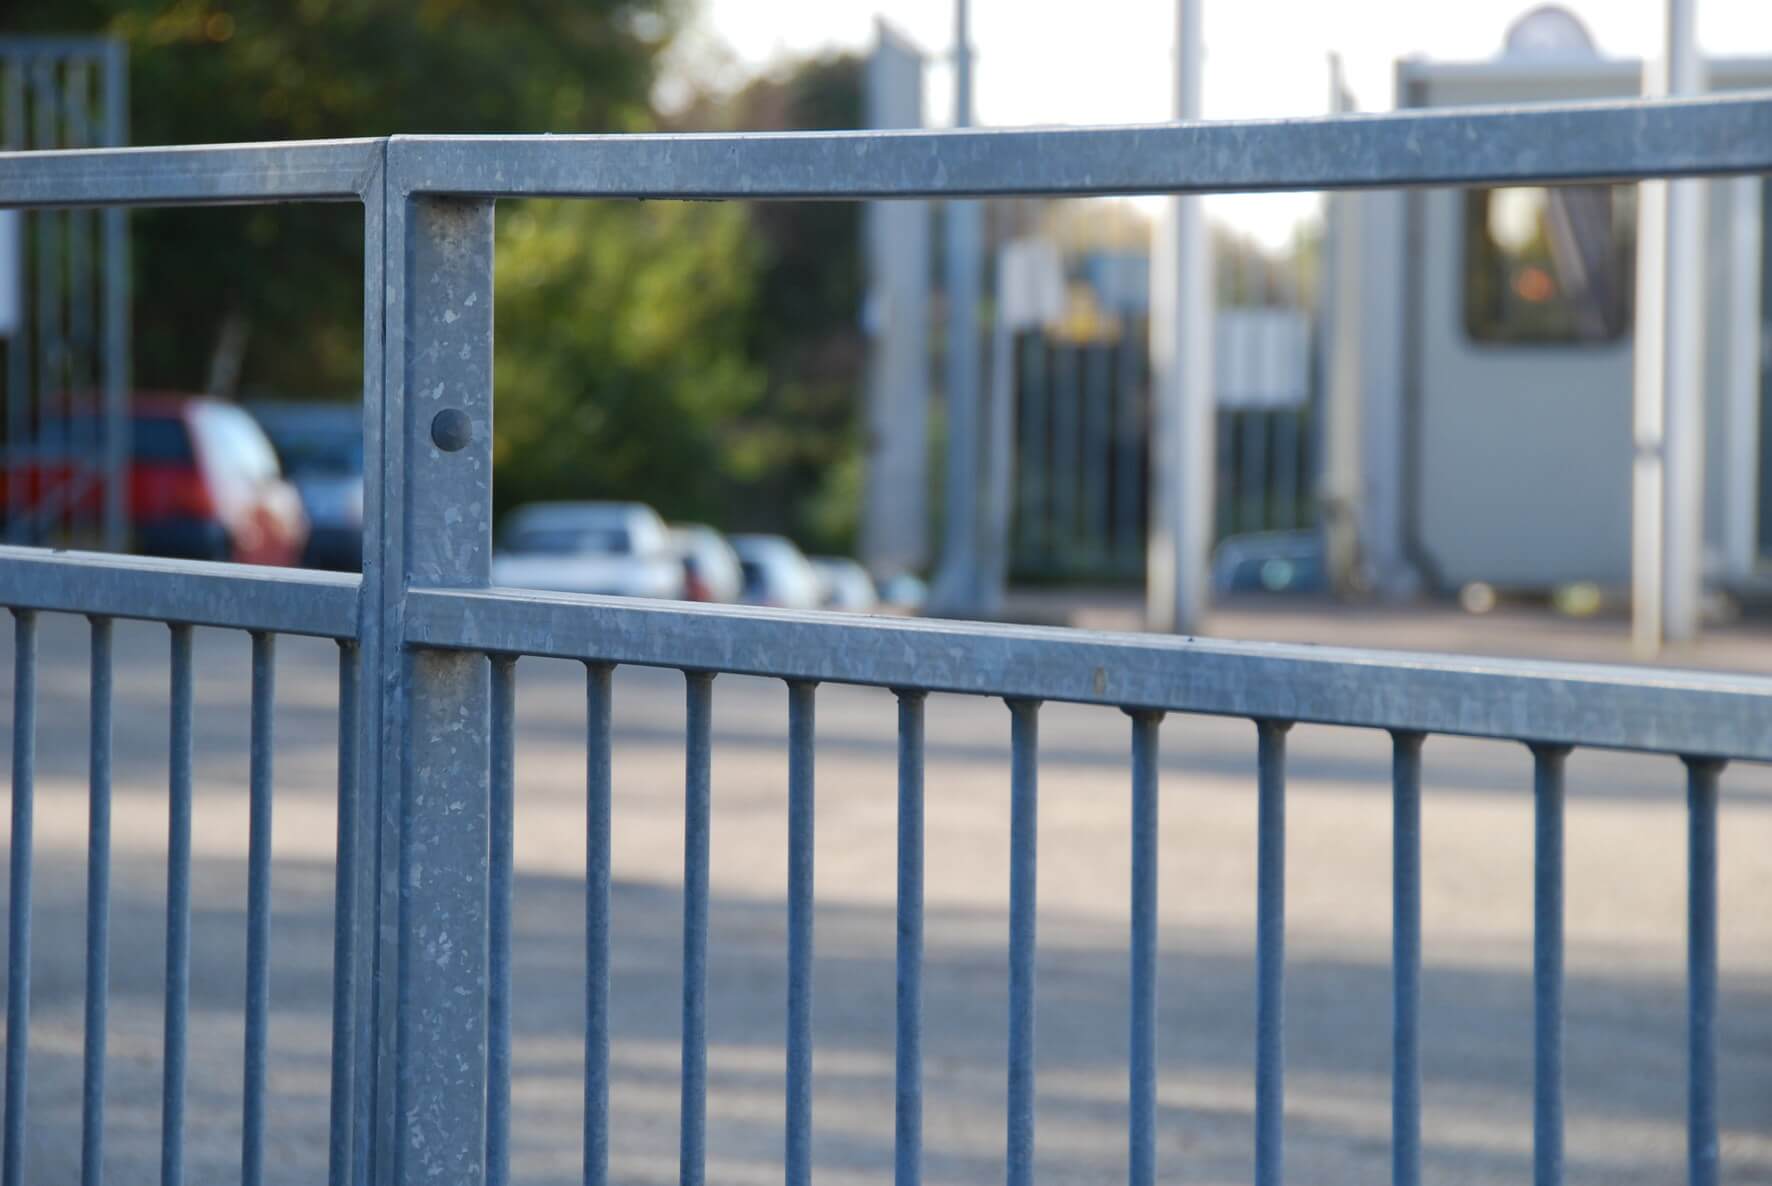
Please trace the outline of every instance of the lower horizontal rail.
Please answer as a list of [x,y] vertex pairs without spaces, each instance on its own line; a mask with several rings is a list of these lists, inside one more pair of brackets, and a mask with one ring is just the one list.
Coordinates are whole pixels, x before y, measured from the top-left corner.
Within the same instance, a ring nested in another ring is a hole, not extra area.
[[407,594],[405,641],[422,647],[511,653],[841,683],[1278,720],[1772,762],[1772,678],[1199,639],[622,599],[510,589],[462,590],[418,589]]

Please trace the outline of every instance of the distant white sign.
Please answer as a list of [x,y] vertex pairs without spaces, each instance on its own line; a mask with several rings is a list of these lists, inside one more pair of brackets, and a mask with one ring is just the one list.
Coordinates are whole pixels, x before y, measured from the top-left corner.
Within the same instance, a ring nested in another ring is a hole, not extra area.
[[1228,409],[1275,409],[1300,407],[1306,402],[1309,390],[1309,325],[1304,314],[1293,309],[1221,309],[1215,320],[1216,337],[1214,351],[1218,406]]
[[0,210],[0,337],[11,337],[19,332],[22,316],[22,220],[17,210]]

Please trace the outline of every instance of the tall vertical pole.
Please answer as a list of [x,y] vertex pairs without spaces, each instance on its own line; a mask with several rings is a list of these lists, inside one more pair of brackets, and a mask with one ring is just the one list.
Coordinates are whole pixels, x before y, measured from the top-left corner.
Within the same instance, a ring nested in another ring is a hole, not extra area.
[[[106,551],[125,551],[129,542],[127,472],[132,449],[128,397],[131,368],[131,289],[127,209],[112,206],[100,214],[103,240],[102,377],[105,473],[102,515],[102,544]],[[107,41],[104,58],[102,143],[108,148],[129,143],[127,51],[123,41]]]
[[[1154,245],[1150,326],[1154,423],[1150,533],[1147,549],[1147,620],[1152,629],[1181,633],[1198,629],[1207,605],[1207,573],[1213,518],[1215,404],[1210,353],[1212,306],[1210,245],[1201,198],[1195,195],[1172,196],[1159,224]],[[1202,63],[1201,0],[1180,0],[1177,14],[1175,115],[1182,121],[1199,119]]]
[[[1699,622],[1703,520],[1703,181],[1650,181],[1640,185],[1635,375],[1636,455],[1633,476],[1633,641],[1640,654],[1651,655],[1665,642],[1694,638]],[[1667,0],[1665,56],[1646,70],[1644,92],[1651,97],[1696,94],[1700,88],[1700,67],[1694,31],[1694,0]]]
[[[1330,578],[1336,590],[1345,591],[1355,584],[1359,559],[1358,527],[1363,499],[1361,451],[1362,397],[1361,336],[1362,332],[1360,206],[1366,195],[1343,191],[1325,195],[1325,245],[1317,340],[1323,363],[1320,372],[1321,395],[1319,481],[1317,493],[1323,512]],[[1339,56],[1330,55],[1330,113],[1342,115],[1353,109]]]
[[[946,208],[946,293],[949,327],[946,349],[947,463],[943,560],[932,598],[937,611],[952,614],[976,613],[980,608],[979,523],[979,428],[980,354],[976,322],[980,298],[980,251],[982,212],[976,200],[949,201]],[[955,128],[972,125],[972,75],[968,0],[955,0]]]

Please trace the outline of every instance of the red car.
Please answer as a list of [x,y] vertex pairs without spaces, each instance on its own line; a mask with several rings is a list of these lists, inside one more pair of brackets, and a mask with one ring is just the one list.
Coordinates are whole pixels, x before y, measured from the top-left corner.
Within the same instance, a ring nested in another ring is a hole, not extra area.
[[[128,477],[129,514],[135,550],[147,555],[277,565],[297,565],[310,529],[297,490],[282,478],[274,450],[257,422],[239,407],[209,397],[156,394],[136,397],[131,408],[131,458]],[[26,448],[15,469],[0,477],[0,506],[17,494],[26,513],[56,501],[91,522],[98,515],[102,485],[86,475],[91,465],[51,442],[96,440],[96,424],[76,416],[40,424],[34,444]],[[84,488],[74,496],[65,493],[76,482]]]

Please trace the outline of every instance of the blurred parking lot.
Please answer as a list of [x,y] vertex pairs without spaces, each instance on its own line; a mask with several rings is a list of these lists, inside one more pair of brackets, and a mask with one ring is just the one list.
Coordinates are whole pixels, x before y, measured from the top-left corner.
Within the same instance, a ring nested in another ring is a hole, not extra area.
[[[1571,760],[1568,817],[1568,1158],[1571,1183],[1660,1185],[1684,1174],[1684,801],[1676,762],[1581,751]],[[1432,1182],[1516,1184],[1530,1173],[1530,758],[1517,746],[1434,739],[1426,750],[1424,1039],[1426,1172]],[[1296,1181],[1354,1186],[1387,1179],[1389,1159],[1389,745],[1381,734],[1295,729],[1290,801],[1287,1162]],[[1160,1163],[1164,1177],[1203,1183],[1247,1182],[1251,1172],[1255,806],[1253,734],[1246,723],[1175,717],[1163,728]],[[1040,1172],[1052,1182],[1111,1182],[1124,1178],[1128,811],[1125,719],[1105,710],[1043,709],[1038,1043]],[[1001,1173],[1006,1033],[1008,714],[996,703],[934,696],[928,710],[927,1180],[970,1184]],[[895,822],[891,696],[828,687],[819,691],[815,1161],[820,1181],[891,1180]],[[710,1181],[759,1184],[777,1178],[782,1135],[786,831],[785,695],[779,684],[723,676],[716,680],[709,1037]],[[582,1041],[583,682],[577,665],[524,660],[520,675],[515,966],[514,1180],[577,1182]],[[673,672],[621,670],[616,682],[612,1172],[616,1182],[675,1182],[682,799],[682,679]],[[271,1181],[310,1182],[324,1173],[331,965],[335,653],[330,643],[279,642],[269,1146]],[[199,631],[189,1162],[191,1181],[228,1180],[238,1169],[246,834],[247,640]],[[118,626],[114,935],[108,1164],[113,1182],[147,1182],[157,1173],[165,862],[165,630]],[[86,818],[84,623],[51,617],[42,628],[30,1164],[35,1182],[69,1182],[77,1173]],[[1772,770],[1740,766],[1727,772],[1723,805],[1721,1075],[1725,1182],[1772,1181],[1772,911]]]

